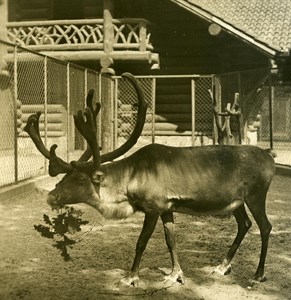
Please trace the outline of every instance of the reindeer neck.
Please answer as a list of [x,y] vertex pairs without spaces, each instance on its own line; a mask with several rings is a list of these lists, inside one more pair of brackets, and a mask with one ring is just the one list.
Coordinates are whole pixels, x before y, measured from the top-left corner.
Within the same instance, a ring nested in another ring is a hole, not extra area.
[[105,218],[112,219],[124,219],[133,214],[135,210],[128,200],[127,191],[127,186],[128,180],[127,180],[132,172],[132,167],[131,169],[127,163],[126,165],[126,160],[122,160],[111,163],[102,165],[101,170],[104,174],[104,179],[101,183],[100,188],[99,199],[95,207]]

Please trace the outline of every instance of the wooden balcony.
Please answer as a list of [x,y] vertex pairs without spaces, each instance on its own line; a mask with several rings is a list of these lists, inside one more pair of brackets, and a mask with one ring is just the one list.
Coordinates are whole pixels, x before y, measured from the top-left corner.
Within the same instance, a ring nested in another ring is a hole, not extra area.
[[148,21],[144,19],[129,18],[131,19],[113,19],[110,31],[110,40],[106,39],[106,27],[103,19],[75,20],[28,21],[24,22],[11,22],[7,24],[8,34],[8,40],[26,48],[40,52],[47,55],[71,61],[90,60],[100,60],[105,56],[109,56],[114,60],[118,59],[125,60],[147,60],[151,63],[158,63],[158,55],[153,52],[153,48],[150,42],[150,34],[148,30]]

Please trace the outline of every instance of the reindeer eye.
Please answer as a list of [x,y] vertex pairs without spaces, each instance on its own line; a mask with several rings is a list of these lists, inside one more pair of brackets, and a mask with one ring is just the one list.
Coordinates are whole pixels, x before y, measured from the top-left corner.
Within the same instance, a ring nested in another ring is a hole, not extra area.
[[81,176],[80,178],[79,176],[79,181],[83,182],[87,179],[83,176]]

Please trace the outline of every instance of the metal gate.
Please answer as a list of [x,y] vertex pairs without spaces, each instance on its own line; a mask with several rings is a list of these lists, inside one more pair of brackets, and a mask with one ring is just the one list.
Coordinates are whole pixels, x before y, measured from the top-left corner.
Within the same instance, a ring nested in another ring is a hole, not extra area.
[[[176,76],[136,76],[144,91],[145,95],[145,99],[149,105],[145,125],[137,146],[140,147],[150,143],[159,143],[176,146],[188,146],[206,144],[213,144],[213,123],[212,104],[208,90],[213,88],[213,76],[185,75],[178,75]],[[136,95],[134,89],[126,79],[119,77],[114,77],[114,120],[114,147],[116,148],[128,138],[133,129],[137,116]]]

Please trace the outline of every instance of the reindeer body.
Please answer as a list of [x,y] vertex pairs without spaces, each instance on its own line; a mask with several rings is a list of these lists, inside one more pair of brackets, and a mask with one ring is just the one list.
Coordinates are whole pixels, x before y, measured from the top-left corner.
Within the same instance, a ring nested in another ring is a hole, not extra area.
[[[102,165],[100,169],[104,174],[104,178],[100,186],[100,201],[106,203],[122,203],[127,202],[131,207],[127,212],[142,211],[147,214],[153,211],[161,213],[168,210],[175,212],[183,212],[197,215],[223,213],[234,210],[238,206],[247,200],[249,195],[267,192],[274,173],[274,160],[266,151],[254,146],[213,146],[181,148],[152,144],[141,149],[132,155],[122,160]],[[106,213],[105,216],[111,217]]]
[[[175,239],[173,212],[177,212],[197,215],[227,213],[232,212],[238,224],[238,232],[224,260],[214,271],[223,274],[228,274],[231,268],[230,264],[240,244],[251,225],[251,221],[248,216],[245,209],[246,204],[259,227],[262,241],[260,260],[254,276],[255,281],[265,281],[264,268],[268,245],[269,235],[272,227],[266,215],[265,201],[267,192],[275,171],[275,163],[271,155],[266,151],[254,146],[211,146],[179,148],[154,144],[144,147],[128,157],[120,160],[108,163],[104,162],[113,160],[127,152],[136,142],[141,133],[145,120],[147,107],[141,87],[131,74],[123,74],[131,81],[138,95],[139,105],[137,122],[129,139],[118,149],[100,156],[96,130],[96,117],[100,109],[99,104],[94,111],[92,105],[93,91],[89,92],[87,99],[87,107],[84,113],[86,117],[80,111],[74,118],[76,127],[85,138],[88,144],[88,148],[77,162],[67,163],[57,157],[54,144],[49,151],[42,142],[39,131],[39,121],[40,113],[31,115],[25,128],[41,153],[50,160],[49,171],[51,177],[61,173],[67,173],[63,178],[48,195],[47,202],[53,209],[68,204],[85,203],[97,209],[107,218],[126,218],[136,211],[142,211],[145,215],[143,227],[137,243],[135,256],[130,274],[120,281],[128,285],[138,285],[138,273],[142,255],[160,217],[163,223],[166,241],[172,260],[172,272],[166,280],[184,282],[183,274],[178,261]],[[93,162],[87,162],[92,154]]]

